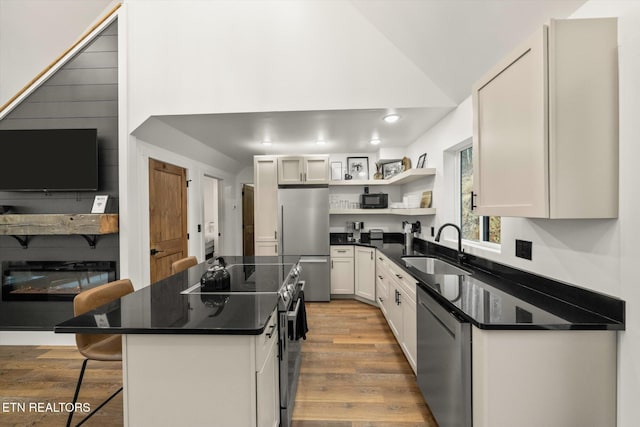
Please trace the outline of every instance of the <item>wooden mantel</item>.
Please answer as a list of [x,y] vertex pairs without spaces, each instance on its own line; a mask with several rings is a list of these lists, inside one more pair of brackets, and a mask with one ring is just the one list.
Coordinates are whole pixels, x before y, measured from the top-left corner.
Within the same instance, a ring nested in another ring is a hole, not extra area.
[[10,214],[6,215],[0,215],[0,235],[97,235],[117,233],[119,229],[118,224],[118,214]]
[[[9,214],[0,216],[0,235],[6,235],[14,237],[26,250],[29,242],[29,236],[44,235],[80,235],[84,237],[92,248],[95,248],[97,237],[99,235],[118,233],[119,229],[119,214]],[[24,239],[18,236],[25,236]]]

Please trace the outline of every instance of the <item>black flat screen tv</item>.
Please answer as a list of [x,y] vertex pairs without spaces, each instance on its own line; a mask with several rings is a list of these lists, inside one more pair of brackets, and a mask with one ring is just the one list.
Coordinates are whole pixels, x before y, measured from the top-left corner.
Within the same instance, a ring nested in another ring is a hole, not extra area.
[[0,191],[98,191],[98,154],[97,129],[38,129],[36,130],[0,130]]

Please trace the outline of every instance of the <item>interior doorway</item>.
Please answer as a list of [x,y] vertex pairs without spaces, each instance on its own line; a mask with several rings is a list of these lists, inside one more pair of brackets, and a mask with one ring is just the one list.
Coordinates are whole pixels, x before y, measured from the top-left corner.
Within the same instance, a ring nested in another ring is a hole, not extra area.
[[254,189],[253,185],[243,184],[242,191],[242,212],[243,252],[243,256],[255,256],[254,235]]
[[170,266],[175,261],[188,256],[187,215],[187,196],[186,169],[178,166],[149,158],[149,213],[150,235],[150,282],[154,283],[170,275]]
[[204,227],[204,247],[205,259],[213,258],[217,254],[221,254],[221,233],[219,209],[219,188],[220,182],[218,179],[204,175],[203,180]]

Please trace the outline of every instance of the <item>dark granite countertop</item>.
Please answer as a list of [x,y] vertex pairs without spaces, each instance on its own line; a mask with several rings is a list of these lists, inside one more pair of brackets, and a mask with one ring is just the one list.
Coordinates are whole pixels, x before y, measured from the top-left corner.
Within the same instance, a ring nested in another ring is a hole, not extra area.
[[[224,257],[228,265],[247,264],[257,264],[255,269],[242,266],[232,273],[242,277],[232,277],[233,292],[200,293],[198,284],[202,275],[214,261],[210,260],[144,288],[88,313],[68,320],[55,326],[54,331],[58,333],[106,333],[129,334],[213,334],[258,335],[263,332],[279,300],[277,292],[298,257]],[[196,292],[184,293],[192,288]]]
[[[432,256],[456,264],[447,256],[456,251],[423,241],[417,241],[411,253],[407,253],[402,243],[385,243],[376,247],[406,272],[416,279],[417,285],[452,313],[482,329],[510,330],[515,329],[582,330],[624,330],[624,301],[615,298],[535,275],[474,257],[461,267],[472,274],[466,276],[425,274],[402,260],[403,256]],[[351,243],[333,238],[332,244],[354,244],[364,246],[372,246],[366,243]]]

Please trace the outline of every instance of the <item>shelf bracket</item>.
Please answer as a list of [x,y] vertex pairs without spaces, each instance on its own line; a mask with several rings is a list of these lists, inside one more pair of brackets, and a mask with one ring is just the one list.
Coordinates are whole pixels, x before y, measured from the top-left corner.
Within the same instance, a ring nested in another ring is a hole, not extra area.
[[30,236],[26,235],[22,237],[15,235],[10,235],[19,242],[23,249],[28,249],[29,242],[30,238]]
[[91,249],[95,249],[96,247],[97,240],[98,236],[96,235],[90,235],[82,234],[81,236],[87,241]]

